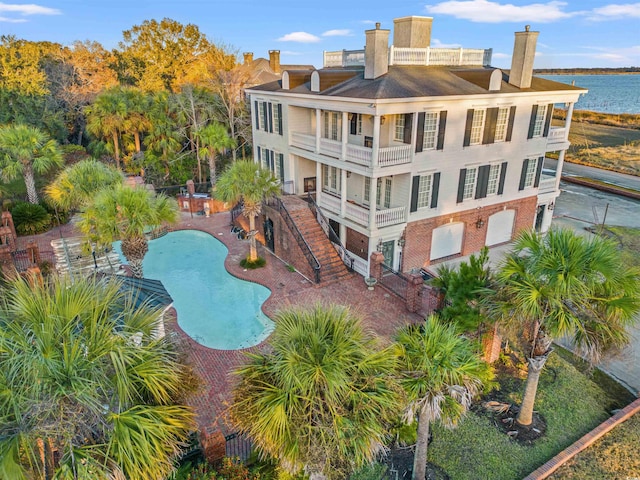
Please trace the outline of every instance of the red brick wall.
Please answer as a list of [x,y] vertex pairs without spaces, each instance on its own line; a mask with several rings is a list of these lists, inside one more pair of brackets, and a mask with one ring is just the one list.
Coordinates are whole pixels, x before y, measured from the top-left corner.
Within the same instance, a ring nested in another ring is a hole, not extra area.
[[347,250],[357,255],[362,259],[367,260],[368,256],[368,238],[367,236],[349,228],[347,228],[347,235],[346,242],[345,246]]
[[[413,222],[407,224],[405,236],[406,242],[403,252],[403,264],[401,269],[405,272],[431,264],[429,259],[432,239],[432,230],[448,223],[464,222],[465,224],[461,255],[464,256],[479,251],[485,244],[489,216],[505,209],[515,209],[514,238],[521,230],[532,228],[535,219],[537,203],[537,196],[527,198],[503,203],[442,216]],[[477,228],[476,223],[479,218],[483,218],[484,224],[481,228]],[[439,259],[435,262],[443,260]]]

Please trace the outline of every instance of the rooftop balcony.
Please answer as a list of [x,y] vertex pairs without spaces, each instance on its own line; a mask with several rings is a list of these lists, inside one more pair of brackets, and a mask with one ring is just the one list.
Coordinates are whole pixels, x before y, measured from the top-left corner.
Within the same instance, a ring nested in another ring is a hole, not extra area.
[[[490,66],[492,57],[492,49],[435,48],[428,47],[424,48],[398,48],[391,46],[389,52],[389,65],[411,65],[434,66]],[[343,50],[341,51],[325,51],[323,64],[324,68],[335,67],[363,67],[365,63],[365,50]]]

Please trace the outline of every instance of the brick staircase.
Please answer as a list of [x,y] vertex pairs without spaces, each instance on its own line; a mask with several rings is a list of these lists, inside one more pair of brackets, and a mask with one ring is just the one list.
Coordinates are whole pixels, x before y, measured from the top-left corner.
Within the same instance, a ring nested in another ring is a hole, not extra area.
[[317,259],[321,267],[320,272],[320,278],[321,284],[332,283],[350,277],[351,275],[338,253],[309,208],[308,204],[302,199],[296,196],[288,195],[281,198],[282,202],[286,208],[301,234],[308,244],[312,252]]

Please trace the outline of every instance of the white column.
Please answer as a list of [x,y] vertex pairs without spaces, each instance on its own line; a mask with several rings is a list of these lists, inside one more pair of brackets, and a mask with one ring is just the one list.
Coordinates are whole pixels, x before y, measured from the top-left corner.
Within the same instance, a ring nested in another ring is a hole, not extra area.
[[411,158],[410,156],[412,164],[413,162],[415,157],[417,137],[418,117],[418,113],[413,113],[412,116],[412,121],[411,144],[411,154],[410,152]]
[[566,150],[560,150],[559,152],[556,169],[555,184],[555,190],[559,192],[559,185],[563,168],[565,154]]
[[342,142],[341,149],[341,159],[346,162],[346,155],[348,139],[349,129],[348,112],[342,112],[342,127],[341,138]]
[[569,136],[569,132],[574,108],[574,103],[570,103],[567,112],[565,120],[565,140],[568,140]]
[[341,203],[340,216],[345,218],[346,214],[347,194],[347,172],[345,169],[341,169]]
[[341,242],[345,247],[346,249],[347,235],[347,228],[346,226],[342,221],[339,226],[339,230],[338,234]]
[[316,204],[320,204],[322,193],[322,184],[323,180],[322,175],[322,165],[320,162],[316,162]]
[[[371,180],[369,212],[369,229],[372,233],[376,228],[376,224],[375,219],[376,221],[377,199],[377,178],[372,178]],[[374,144],[375,146],[375,139]]]
[[378,156],[380,144],[381,117],[379,115],[375,115],[374,118],[373,134],[372,153],[372,167],[374,168],[378,167]]
[[321,109],[316,108],[316,130],[315,153],[319,153],[320,151],[320,142],[322,127],[322,113]]

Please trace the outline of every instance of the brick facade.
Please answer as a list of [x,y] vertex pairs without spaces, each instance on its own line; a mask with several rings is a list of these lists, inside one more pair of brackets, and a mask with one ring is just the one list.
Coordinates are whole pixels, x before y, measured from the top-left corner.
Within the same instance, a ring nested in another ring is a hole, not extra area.
[[[461,222],[465,223],[461,256],[469,255],[480,250],[485,244],[489,217],[494,214],[507,209],[515,210],[513,238],[522,230],[533,228],[537,206],[537,197],[533,196],[524,199],[511,201],[484,207],[408,223],[405,234],[406,243],[403,252],[402,271],[407,272],[414,268],[420,268],[441,260],[429,261],[432,241],[432,231],[441,226],[451,223]],[[482,219],[484,223],[479,229],[477,223],[478,219]]]
[[345,247],[348,251],[353,253],[365,260],[367,260],[369,240],[367,236],[350,228],[347,228],[347,233]]

